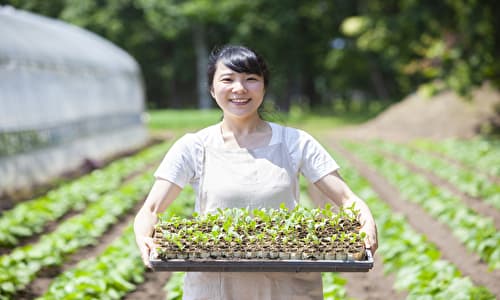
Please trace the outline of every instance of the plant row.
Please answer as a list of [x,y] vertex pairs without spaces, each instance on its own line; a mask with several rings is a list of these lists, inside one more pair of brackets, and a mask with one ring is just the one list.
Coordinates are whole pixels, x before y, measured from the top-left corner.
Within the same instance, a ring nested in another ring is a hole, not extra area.
[[0,267],[3,271],[0,275],[0,299],[9,299],[18,291],[22,289],[35,278],[37,272],[43,268],[59,266],[63,263],[67,256],[82,247],[95,244],[98,238],[107,230],[109,226],[117,222],[118,218],[132,207],[146,195],[150,185],[152,176],[151,172],[147,172],[122,186],[116,191],[105,194],[100,199],[93,203],[81,214],[68,219],[59,225],[54,232],[42,236],[38,243],[17,248],[9,254],[0,257]]
[[500,157],[498,154],[500,150],[500,142],[496,140],[481,139],[466,140],[460,140],[452,139],[437,143],[427,140],[419,140],[412,143],[412,145],[420,149],[440,154],[460,162],[474,169],[479,170],[493,176],[500,177]]
[[154,234],[155,242],[159,245],[158,254],[161,259],[208,259],[212,258],[223,259],[241,258],[254,259],[296,259],[363,260],[365,255],[364,242],[364,233],[359,232],[361,226],[352,207],[341,210],[335,215],[329,206],[323,209],[309,209],[302,206],[297,206],[289,211],[283,204],[277,209],[256,209],[251,212],[243,208],[220,209],[216,212],[203,215],[194,214],[192,219],[174,217],[160,222],[156,225]]
[[[37,300],[73,299],[121,299],[128,293],[135,289],[136,285],[144,281],[144,276],[145,268],[140,257],[140,253],[137,247],[131,226],[129,226],[122,235],[103,251],[99,256],[82,261],[75,267],[61,274],[53,280],[47,292]],[[177,200],[167,209],[166,214],[188,217],[192,212],[192,207],[194,206],[193,191],[189,188],[185,188]]]
[[484,287],[475,286],[469,278],[462,276],[456,266],[449,262],[440,258],[441,254],[435,245],[427,241],[426,237],[413,230],[402,215],[394,213],[387,204],[382,201],[372,189],[369,183],[356,172],[352,166],[338,154],[332,154],[342,167],[341,172],[343,177],[355,193],[361,197],[370,208],[378,226],[379,240],[379,247],[377,253],[383,260],[384,272],[395,274],[395,290],[408,291],[408,299],[466,299],[489,300],[495,299],[494,295]]
[[32,236],[43,231],[45,226],[48,222],[57,220],[66,213],[71,210],[82,210],[90,203],[97,201],[105,193],[117,189],[125,179],[129,177],[134,173],[155,161],[159,160],[169,146],[169,143],[162,143],[142,151],[134,156],[121,159],[114,162],[104,169],[96,170],[85,176],[50,191],[46,195],[18,204],[12,209],[3,213],[0,219],[0,246],[6,246],[11,247],[17,245],[20,238]]
[[434,185],[423,176],[414,173],[404,166],[386,158],[381,152],[376,149],[365,144],[362,146],[355,143],[344,143],[345,146],[361,158],[368,164],[373,166],[395,186],[399,189],[405,199],[418,204],[427,212],[441,222],[447,225],[455,236],[470,250],[478,254],[492,269],[496,269],[500,268],[500,234],[496,229],[491,218],[481,216],[468,207],[459,199],[444,189]]
[[480,198],[494,207],[500,210],[500,186],[490,181],[488,177],[478,173],[473,170],[461,168],[453,165],[441,159],[413,149],[405,145],[379,141],[376,144],[377,147],[395,154],[429,171],[434,173],[439,177],[450,182],[460,190],[465,193],[471,196]]
[[51,284],[47,292],[36,300],[76,299],[93,299],[107,300],[120,299],[127,293],[133,290],[137,284],[143,282],[144,278],[144,266],[140,258],[140,254],[135,243],[132,226],[128,226],[123,235],[106,248],[100,256],[82,261],[74,268],[65,272],[57,277]]

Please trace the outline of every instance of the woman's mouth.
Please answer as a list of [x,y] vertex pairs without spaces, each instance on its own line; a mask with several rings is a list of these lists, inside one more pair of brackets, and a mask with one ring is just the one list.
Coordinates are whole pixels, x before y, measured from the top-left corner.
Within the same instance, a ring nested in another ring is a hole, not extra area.
[[251,100],[248,98],[232,98],[234,99],[230,99],[230,102],[237,104],[245,104],[249,102]]

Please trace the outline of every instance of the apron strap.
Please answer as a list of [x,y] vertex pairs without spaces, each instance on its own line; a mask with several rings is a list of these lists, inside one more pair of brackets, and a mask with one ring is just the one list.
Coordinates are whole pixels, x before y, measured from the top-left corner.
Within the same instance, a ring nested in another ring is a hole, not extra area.
[[206,146],[204,142],[199,135],[196,134],[196,137],[201,145],[202,145],[201,149],[201,153],[198,158],[197,165],[197,171],[199,175],[199,180],[198,191],[196,196],[195,205],[195,212],[201,213],[202,211],[202,207],[200,206],[204,206],[200,203],[202,200],[202,194],[204,182],[205,174],[205,168],[206,150]]

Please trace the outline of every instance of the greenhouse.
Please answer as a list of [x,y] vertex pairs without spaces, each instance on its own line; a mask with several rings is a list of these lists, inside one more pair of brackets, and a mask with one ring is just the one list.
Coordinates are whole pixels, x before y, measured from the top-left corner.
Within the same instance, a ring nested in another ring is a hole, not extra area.
[[143,83],[139,65],[130,55],[110,42],[90,32],[63,22],[6,6],[0,6],[0,96],[0,195],[49,181],[63,173],[77,168],[87,161],[99,161],[139,147],[145,144],[148,138],[143,118],[145,104]]

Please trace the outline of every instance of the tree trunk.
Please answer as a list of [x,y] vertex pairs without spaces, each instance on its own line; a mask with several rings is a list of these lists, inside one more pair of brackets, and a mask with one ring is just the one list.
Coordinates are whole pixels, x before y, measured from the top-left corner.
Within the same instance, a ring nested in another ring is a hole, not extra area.
[[197,74],[197,84],[198,106],[201,109],[207,109],[211,108],[212,101],[211,100],[208,93],[207,80],[207,72],[208,54],[205,35],[205,32],[203,24],[195,23],[193,29],[193,37],[196,56]]
[[371,65],[370,77],[374,87],[378,98],[384,100],[388,99],[389,95],[388,90],[386,86],[385,81],[375,59],[376,58],[370,57]]
[[316,89],[314,82],[314,77],[312,76],[305,76],[304,81],[304,92],[306,96],[308,99],[308,101],[310,108],[316,108],[321,107],[322,103],[322,100]]

